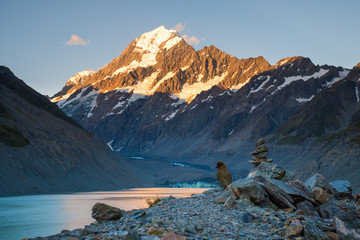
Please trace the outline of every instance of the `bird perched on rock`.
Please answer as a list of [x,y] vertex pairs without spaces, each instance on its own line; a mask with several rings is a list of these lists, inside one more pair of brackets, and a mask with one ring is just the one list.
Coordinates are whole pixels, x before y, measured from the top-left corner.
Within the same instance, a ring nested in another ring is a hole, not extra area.
[[219,182],[221,186],[226,188],[231,182],[232,184],[232,177],[226,166],[223,162],[219,161],[217,164],[216,168],[218,169],[217,172],[217,179]]

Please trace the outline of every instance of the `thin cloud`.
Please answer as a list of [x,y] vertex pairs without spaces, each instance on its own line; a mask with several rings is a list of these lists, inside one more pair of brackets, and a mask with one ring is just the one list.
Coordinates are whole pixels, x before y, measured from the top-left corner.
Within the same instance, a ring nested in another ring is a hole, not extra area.
[[199,41],[204,41],[205,39],[206,38],[198,39],[197,37],[193,36],[189,37],[189,36],[185,34],[185,35],[182,36],[184,40],[188,43],[192,45],[197,45],[201,42]]
[[90,44],[90,40],[85,41],[78,36],[79,35],[74,34],[72,35],[71,36],[70,40],[65,43],[65,44],[70,46],[77,45],[81,45],[85,46],[89,44]]
[[185,28],[186,27],[186,23],[183,24],[182,22],[178,22],[180,23],[176,23],[178,24],[172,28],[172,30],[176,30],[178,33],[182,32]]

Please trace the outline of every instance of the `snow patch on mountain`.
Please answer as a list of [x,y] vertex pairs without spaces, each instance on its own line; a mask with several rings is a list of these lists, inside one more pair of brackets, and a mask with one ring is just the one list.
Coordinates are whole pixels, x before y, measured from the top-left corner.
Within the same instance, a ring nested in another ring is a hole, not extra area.
[[358,86],[356,86],[355,91],[357,101],[358,103],[360,99],[359,96],[359,91]]
[[303,102],[307,102],[311,100],[312,98],[313,100],[314,95],[310,96],[312,97],[307,98],[303,98],[299,97],[300,98],[292,98],[295,100],[301,103]]
[[257,88],[253,89],[250,90],[249,94],[257,92],[261,90],[262,90],[265,85],[270,79],[272,77],[268,76],[264,76],[266,77],[260,77],[257,79],[262,79],[266,78],[265,79]]
[[331,86],[337,82],[342,80],[349,74],[350,70],[344,69],[343,71],[339,71],[339,77],[336,77],[331,80],[331,81],[326,83],[326,87],[330,88]]
[[296,76],[286,77],[284,78],[284,82],[280,85],[277,88],[272,94],[273,94],[278,91],[295,81],[301,80],[303,81],[307,81],[312,78],[319,78],[325,75],[329,70],[325,69],[320,69],[319,72],[315,72],[314,74],[307,76],[300,76],[302,75]]
[[224,79],[227,74],[227,72],[220,76],[216,76],[208,81],[206,82],[198,82],[191,84],[185,83],[182,88],[181,92],[177,94],[178,98],[183,99],[188,103],[192,101],[197,95],[203,91],[206,91],[210,89],[214,86],[218,84]]
[[179,109],[175,111],[170,114],[165,120],[166,121],[168,121],[175,117]]

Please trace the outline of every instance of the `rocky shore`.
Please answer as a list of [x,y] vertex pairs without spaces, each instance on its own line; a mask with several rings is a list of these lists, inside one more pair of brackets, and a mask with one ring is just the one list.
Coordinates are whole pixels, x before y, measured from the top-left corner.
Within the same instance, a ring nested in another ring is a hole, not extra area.
[[160,199],[149,208],[125,211],[100,203],[95,204],[92,210],[92,217],[97,220],[81,229],[76,229],[72,231],[64,230],[60,233],[52,236],[46,237],[32,238],[36,240],[66,239],[71,240],[99,240],[122,239],[132,240],[179,239],[306,239],[328,239],[332,240],[343,239],[360,239],[360,195],[353,195],[350,182],[344,180],[334,181],[327,185],[323,185],[325,178],[317,173],[304,183],[298,180],[292,180],[293,176],[280,166],[273,163],[263,162],[252,170],[247,178],[236,180],[225,189],[220,187],[214,188],[188,198],[176,199],[172,197]]

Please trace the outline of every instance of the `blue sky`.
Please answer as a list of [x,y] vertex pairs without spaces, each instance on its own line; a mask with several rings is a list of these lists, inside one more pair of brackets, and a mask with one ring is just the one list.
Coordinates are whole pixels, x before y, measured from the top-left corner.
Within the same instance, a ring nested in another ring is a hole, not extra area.
[[[354,0],[335,1],[331,0],[301,1],[290,0],[214,1],[189,0],[175,1],[155,1],[63,0],[59,1],[51,0],[1,0],[0,17],[0,64],[8,67],[20,78],[33,88],[43,94],[52,95],[61,90],[68,78],[82,70],[97,70],[118,56],[133,39],[162,25],[169,29],[175,27],[179,22],[184,27],[181,34],[200,42],[194,41],[193,46],[197,50],[205,46],[213,45],[226,52],[239,58],[263,56],[272,64],[285,57],[296,56],[309,57],[316,64],[326,64],[351,68],[360,61],[360,30],[360,1]],[[72,43],[76,43],[76,36],[83,40],[82,44],[72,46],[70,41],[72,35],[76,35]]]

